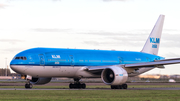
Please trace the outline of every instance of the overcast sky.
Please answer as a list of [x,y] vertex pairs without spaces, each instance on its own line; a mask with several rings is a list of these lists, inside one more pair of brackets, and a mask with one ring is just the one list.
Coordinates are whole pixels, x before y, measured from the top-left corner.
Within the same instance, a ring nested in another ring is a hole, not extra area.
[[[104,49],[109,50],[113,49],[117,50],[136,51],[140,51],[145,43],[145,42],[153,27],[160,14],[165,14],[165,20],[161,42],[159,53],[158,55],[168,58],[173,58],[180,57],[180,5],[179,7],[180,1],[178,0],[1,0],[0,3],[0,67],[3,68],[5,67],[5,57],[8,61],[8,64],[15,55],[19,52],[30,48],[39,47],[71,48],[90,49]],[[180,65],[170,65],[163,69],[156,69],[152,70],[147,74],[180,74]]]

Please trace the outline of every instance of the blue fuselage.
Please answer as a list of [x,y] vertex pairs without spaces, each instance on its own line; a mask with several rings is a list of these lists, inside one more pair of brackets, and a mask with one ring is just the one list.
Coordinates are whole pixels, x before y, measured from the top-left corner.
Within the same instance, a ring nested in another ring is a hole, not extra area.
[[140,52],[124,51],[120,51],[100,50],[93,50],[75,49],[71,49],[51,48],[32,48],[34,49],[29,49],[21,52],[16,55],[11,62],[10,65],[25,65],[44,66],[100,66],[109,65],[126,64],[130,64],[146,62],[152,62],[150,61],[165,59],[162,57],[150,54]]

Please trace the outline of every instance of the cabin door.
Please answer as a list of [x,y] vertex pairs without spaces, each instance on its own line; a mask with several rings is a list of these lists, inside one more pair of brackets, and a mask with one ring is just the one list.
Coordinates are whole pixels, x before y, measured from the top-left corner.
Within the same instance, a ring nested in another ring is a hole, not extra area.
[[40,64],[41,65],[45,65],[45,61],[44,56],[43,54],[39,54]]
[[149,62],[151,61],[150,58],[146,58],[148,63]]
[[70,62],[71,66],[74,66],[74,59],[73,55],[68,56],[70,57]]
[[123,58],[122,57],[118,57],[119,61],[119,64],[123,64]]

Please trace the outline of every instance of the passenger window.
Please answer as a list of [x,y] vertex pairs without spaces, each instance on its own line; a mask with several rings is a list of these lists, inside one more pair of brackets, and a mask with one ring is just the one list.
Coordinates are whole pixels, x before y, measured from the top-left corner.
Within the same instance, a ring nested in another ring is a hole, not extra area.
[[15,57],[15,59],[19,59],[21,57]]

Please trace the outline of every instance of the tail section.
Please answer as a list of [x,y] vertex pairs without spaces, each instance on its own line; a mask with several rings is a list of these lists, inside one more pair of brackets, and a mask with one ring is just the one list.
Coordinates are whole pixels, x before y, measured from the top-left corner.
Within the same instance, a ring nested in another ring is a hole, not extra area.
[[160,15],[153,29],[146,42],[141,52],[152,54],[157,55],[158,53],[160,42],[162,31],[164,20],[165,16],[164,15]]

